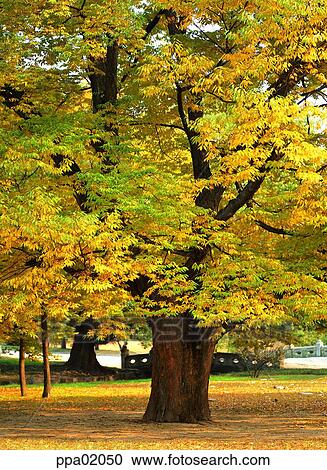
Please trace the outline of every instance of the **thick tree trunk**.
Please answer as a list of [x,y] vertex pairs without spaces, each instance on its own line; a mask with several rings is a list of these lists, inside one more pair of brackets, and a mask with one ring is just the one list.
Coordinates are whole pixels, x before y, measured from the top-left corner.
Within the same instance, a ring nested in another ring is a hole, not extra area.
[[27,387],[26,386],[26,382],[25,361],[25,342],[23,338],[20,338],[19,353],[19,379],[21,396],[25,396],[26,394]]
[[144,421],[166,422],[180,422],[191,423],[210,420],[210,412],[208,400],[208,390],[209,378],[215,342],[212,338],[213,329],[197,328],[194,320],[188,318],[160,319],[153,322],[152,381],[151,395],[144,417]]
[[102,371],[103,369],[97,359],[95,351],[95,346],[94,342],[86,341],[82,335],[75,335],[74,343],[73,343],[69,359],[65,365],[66,369],[86,372],[90,372],[94,373]]
[[101,372],[103,369],[97,359],[95,350],[96,340],[89,336],[89,332],[95,329],[98,324],[91,318],[88,319],[76,327],[78,333],[74,335],[74,340],[69,359],[66,364],[66,369],[94,373]]
[[41,316],[42,340],[43,367],[43,373],[44,381],[43,379],[44,384],[42,398],[48,398],[50,394],[51,388],[51,375],[49,357],[49,342],[48,327],[47,314],[43,313]]

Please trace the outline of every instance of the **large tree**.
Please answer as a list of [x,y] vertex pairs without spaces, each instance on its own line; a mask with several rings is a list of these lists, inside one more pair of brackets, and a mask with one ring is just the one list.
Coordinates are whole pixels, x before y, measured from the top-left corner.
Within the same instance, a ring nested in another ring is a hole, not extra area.
[[[190,422],[209,419],[208,380],[216,335],[243,324],[278,323],[289,321],[311,321],[318,310],[323,317],[325,301],[323,227],[326,222],[323,177],[327,165],[322,125],[326,59],[324,13],[325,2],[283,1],[209,1],[107,2],[99,0],[71,4],[38,2],[30,6],[17,4],[15,26],[10,19],[8,9],[1,10],[5,55],[10,55],[1,87],[5,133],[3,184],[14,197],[3,201],[18,218],[20,201],[34,201],[22,187],[41,192],[45,205],[58,208],[57,227],[60,249],[64,235],[71,234],[59,272],[77,291],[76,309],[96,318],[105,309],[108,317],[120,311],[150,318],[153,330],[153,383],[145,420]],[[44,240],[40,223],[35,246],[28,246],[28,255],[43,268],[49,242]],[[11,257],[26,244],[19,231],[14,242],[7,222],[4,255]]]
[[143,228],[136,212],[134,222],[146,247],[139,257],[147,264],[147,254],[151,261],[140,292],[145,310],[159,318],[153,322],[154,334],[152,392],[144,419],[159,421],[189,421],[209,419],[208,380],[216,333],[242,325],[305,321],[325,315],[325,282],[323,266],[325,254],[323,231],[325,224],[325,191],[323,183],[326,159],[323,136],[325,69],[324,13],[321,2],[311,3],[309,10],[305,3],[247,2],[232,2],[203,2],[175,4],[162,13],[163,25],[152,45],[152,53],[146,55],[140,65],[139,80],[144,96],[135,115],[134,125],[148,136],[145,147],[154,177],[145,177],[141,185],[144,202],[150,206],[143,209]]

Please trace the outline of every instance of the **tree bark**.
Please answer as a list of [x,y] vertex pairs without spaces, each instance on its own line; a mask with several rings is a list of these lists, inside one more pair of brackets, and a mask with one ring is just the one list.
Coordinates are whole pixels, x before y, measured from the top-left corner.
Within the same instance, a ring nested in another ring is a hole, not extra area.
[[112,38],[111,44],[107,46],[106,53],[106,57],[94,59],[90,56],[90,61],[92,65],[91,69],[89,71],[89,77],[91,84],[93,108],[94,113],[98,112],[105,105],[109,103],[114,105],[117,99],[118,91],[117,75],[118,69],[118,42]]
[[20,340],[19,351],[19,379],[21,396],[25,396],[27,391],[26,382],[25,360],[25,342],[23,338],[21,336]]
[[41,316],[42,341],[43,366],[43,373],[44,381],[43,379],[44,384],[42,398],[48,398],[50,394],[51,388],[51,375],[49,357],[49,344],[48,325],[48,321],[47,314],[45,311]]
[[160,422],[179,422],[192,423],[210,420],[210,412],[208,400],[208,388],[210,372],[215,343],[212,337],[214,330],[207,328],[198,328],[194,319],[185,318],[160,318],[153,321],[152,382],[150,399],[143,419],[147,422],[151,421]]

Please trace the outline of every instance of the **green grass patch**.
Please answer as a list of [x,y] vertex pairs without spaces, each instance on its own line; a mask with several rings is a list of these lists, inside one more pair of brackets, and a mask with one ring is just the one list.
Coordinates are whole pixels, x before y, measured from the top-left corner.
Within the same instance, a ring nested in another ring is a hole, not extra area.
[[[17,371],[19,361],[18,358],[5,357],[1,357],[0,360],[0,371],[4,371],[8,372],[13,371]],[[34,360],[29,359],[25,359],[25,364],[26,368],[28,368],[38,370],[42,370],[42,362]]]
[[211,375],[210,381],[240,381],[254,380],[267,379],[286,380],[290,379],[295,380],[308,380],[325,376],[327,376],[327,369],[266,369],[268,370],[263,370],[258,378],[252,377],[250,373],[246,371],[235,373],[227,373],[223,374]]
[[283,374],[262,374],[257,378],[252,377],[248,375],[247,376],[243,375],[226,374],[220,375],[215,375],[210,377],[210,381],[215,382],[221,382],[246,381],[244,382],[251,381],[270,380],[270,379],[283,381],[292,380],[311,380],[325,376],[327,376],[327,373],[321,374],[320,373],[316,374],[304,374],[297,372],[289,375]]

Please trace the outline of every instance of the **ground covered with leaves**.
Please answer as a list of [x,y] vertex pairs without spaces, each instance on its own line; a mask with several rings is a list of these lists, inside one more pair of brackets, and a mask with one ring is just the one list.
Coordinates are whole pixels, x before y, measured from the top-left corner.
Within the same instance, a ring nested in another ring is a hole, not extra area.
[[54,386],[50,400],[41,400],[41,386],[29,386],[28,396],[20,399],[18,387],[0,387],[0,449],[327,449],[327,376],[295,376],[252,379],[222,380],[218,377],[210,382],[210,400],[212,411],[212,422],[197,424],[144,424],[142,420],[150,389],[149,381],[117,383],[62,384]]

